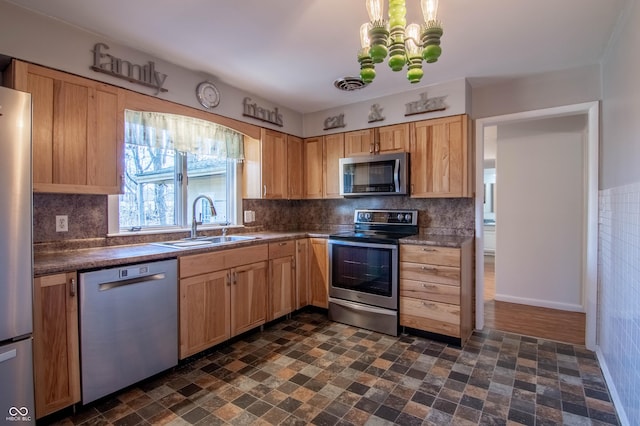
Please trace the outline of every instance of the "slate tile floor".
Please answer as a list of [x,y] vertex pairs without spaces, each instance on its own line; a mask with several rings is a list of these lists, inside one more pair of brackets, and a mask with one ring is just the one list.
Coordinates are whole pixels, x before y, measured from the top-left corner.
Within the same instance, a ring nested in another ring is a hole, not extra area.
[[274,324],[184,363],[173,370],[82,408],[73,416],[55,421],[56,425],[189,425],[250,425],[352,425],[513,425],[603,425],[618,424],[613,404],[594,354],[581,347],[493,331],[475,332],[463,349],[418,337],[405,335],[396,338],[328,321],[325,315],[313,312],[302,312],[287,320]]

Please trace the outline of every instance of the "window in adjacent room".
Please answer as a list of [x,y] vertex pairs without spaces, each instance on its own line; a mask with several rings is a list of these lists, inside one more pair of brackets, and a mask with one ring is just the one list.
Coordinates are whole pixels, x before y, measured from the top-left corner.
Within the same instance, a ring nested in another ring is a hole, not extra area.
[[[126,111],[125,124],[125,164],[124,193],[112,201],[118,204],[118,228],[109,232],[180,228],[189,228],[193,215],[193,200],[202,193],[214,200],[216,215],[212,215],[206,199],[199,200],[194,207],[197,220],[210,225],[236,224],[241,207],[239,164],[243,157],[243,135],[221,125],[202,120],[179,115],[131,111]],[[116,210],[110,204],[110,211]]]

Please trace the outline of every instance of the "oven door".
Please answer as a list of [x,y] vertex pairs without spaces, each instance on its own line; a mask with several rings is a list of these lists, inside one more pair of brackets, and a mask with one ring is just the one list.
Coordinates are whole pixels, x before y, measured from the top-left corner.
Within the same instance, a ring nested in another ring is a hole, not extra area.
[[329,239],[329,293],[330,297],[362,303],[378,307],[397,310],[398,306],[398,244],[368,243],[364,241],[348,241]]

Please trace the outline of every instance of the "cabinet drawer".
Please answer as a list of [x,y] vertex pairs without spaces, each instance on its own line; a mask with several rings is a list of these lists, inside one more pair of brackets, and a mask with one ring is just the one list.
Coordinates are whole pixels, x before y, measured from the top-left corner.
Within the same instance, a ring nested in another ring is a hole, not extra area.
[[269,258],[271,259],[288,256],[293,256],[295,253],[295,240],[288,240],[290,241],[285,241],[273,243],[269,243]]
[[181,257],[179,261],[180,278],[204,274],[264,260],[268,259],[268,244],[259,245],[242,248],[232,249]]
[[400,260],[408,262],[423,263],[456,267],[460,267],[460,249],[456,248],[440,247],[417,245],[410,245],[404,244],[400,246]]
[[435,283],[454,286],[460,286],[460,269],[456,267],[452,267],[409,262],[403,261],[400,264],[400,279],[404,280],[408,279],[418,281]]
[[454,286],[423,282],[405,279],[400,279],[400,297],[409,297],[417,299],[433,301],[456,305],[460,305],[460,287]]
[[441,303],[428,301],[407,297],[400,297],[400,325],[454,337],[461,338],[460,329],[460,307],[456,305],[452,305]]

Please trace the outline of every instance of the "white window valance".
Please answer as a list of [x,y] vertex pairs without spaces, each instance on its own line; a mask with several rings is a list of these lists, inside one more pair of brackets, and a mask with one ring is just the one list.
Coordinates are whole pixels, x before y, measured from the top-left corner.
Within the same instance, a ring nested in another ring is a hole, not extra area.
[[216,158],[240,161],[244,158],[243,145],[243,135],[227,127],[204,120],[186,116],[165,113],[125,110],[125,139],[126,143],[166,149],[173,149],[183,152],[199,155],[209,155]]

